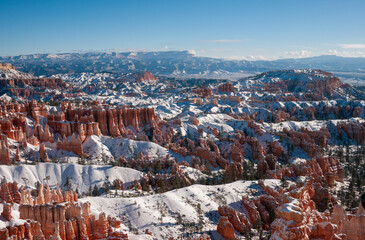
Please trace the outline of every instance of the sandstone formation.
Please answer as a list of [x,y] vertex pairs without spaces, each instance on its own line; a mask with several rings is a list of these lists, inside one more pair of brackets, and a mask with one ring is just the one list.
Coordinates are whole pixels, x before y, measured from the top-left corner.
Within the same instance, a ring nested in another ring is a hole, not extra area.
[[82,142],[79,134],[76,138],[74,133],[73,135],[72,133],[71,140],[69,140],[65,135],[62,139],[62,141],[58,140],[56,145],[58,150],[61,150],[73,152],[80,156],[82,156],[84,155],[82,147]]
[[12,64],[8,63],[0,63],[0,69],[8,70],[13,69],[15,69],[14,65],[13,67]]
[[235,91],[234,86],[230,83],[224,83],[218,86],[218,91],[221,92],[229,93],[233,92],[234,93]]
[[250,227],[249,222],[245,214],[239,212],[235,210],[231,207],[227,206],[220,206],[218,209],[219,214],[224,217],[227,217],[229,221],[233,226],[235,230],[239,231],[239,232],[244,234]]
[[365,142],[365,123],[355,122],[349,122],[345,123],[340,123],[337,127],[337,129],[341,137],[344,134],[342,133],[346,133],[347,137],[353,140],[357,143],[360,144],[364,144]]
[[43,162],[49,162],[49,160],[48,155],[45,149],[45,145],[44,144],[40,144],[39,149],[40,160]]
[[15,182],[11,183],[7,183],[6,181],[1,184],[0,193],[0,197],[1,201],[5,201],[7,203],[20,203],[21,198],[20,194],[18,190],[17,183]]
[[235,237],[234,228],[233,226],[228,219],[229,218],[224,216],[220,218],[217,228],[217,232],[225,239],[229,240],[233,240],[237,237]]
[[[258,183],[265,193],[251,199],[246,197],[241,198],[246,211],[245,213],[239,212],[228,206],[221,206],[217,209],[221,216],[217,230],[225,239],[233,239],[233,229],[241,233],[249,232],[250,227],[258,228],[261,226],[256,223],[262,223],[264,228],[270,226],[272,230],[271,239],[282,239],[286,240],[293,239],[346,239],[346,235],[350,239],[361,239],[364,233],[360,229],[360,225],[364,220],[365,212],[361,205],[356,214],[350,216],[339,206],[335,206],[331,217],[328,212],[321,213],[316,210],[315,203],[311,199],[315,193],[313,186],[313,182],[298,183],[285,190],[281,188],[277,191],[270,187],[266,186],[260,179]],[[270,217],[275,216],[275,220]],[[275,210],[275,215],[272,214]]]
[[152,73],[148,71],[143,71],[145,72],[141,72],[134,74],[134,77],[137,82],[150,81],[156,81],[157,79]]
[[104,213],[100,213],[98,218],[90,213],[90,202],[82,204],[78,203],[77,194],[72,191],[68,191],[62,194],[57,186],[57,190],[51,190],[47,184],[45,188],[41,185],[38,191],[38,195],[34,200],[31,196],[29,190],[22,189],[20,193],[15,182],[13,184],[3,183],[1,187],[1,198],[4,202],[2,215],[7,221],[11,221],[11,203],[16,202],[20,204],[19,209],[19,218],[27,221],[23,225],[20,221],[17,224],[0,229],[0,239],[6,239],[9,237],[16,240],[25,238],[32,239],[59,239],[63,240],[74,239],[128,239],[128,235],[115,231],[121,226],[121,221],[115,218],[107,217]]
[[10,151],[7,145],[7,139],[6,142],[4,140],[0,140],[0,164],[10,165],[11,164],[10,157]]
[[[342,206],[338,205],[335,205],[332,212],[330,219],[331,223],[336,225],[338,229],[337,229],[339,233],[346,235],[347,239],[352,239],[356,240],[365,239],[365,230],[364,226],[365,218],[365,211],[363,206],[360,202],[358,209],[355,213],[349,213],[344,210]],[[321,235],[328,229],[323,229],[325,230],[324,232],[323,230]]]
[[19,147],[18,147],[16,152],[14,160],[16,161],[14,162],[20,162],[21,161],[21,157]]
[[210,96],[213,95],[213,92],[211,88],[209,88],[205,87],[207,88],[202,88],[192,89],[191,92],[201,96],[204,97]]
[[1,214],[2,218],[3,217],[8,221],[12,220],[11,219],[11,205],[6,203],[3,203],[3,212]]

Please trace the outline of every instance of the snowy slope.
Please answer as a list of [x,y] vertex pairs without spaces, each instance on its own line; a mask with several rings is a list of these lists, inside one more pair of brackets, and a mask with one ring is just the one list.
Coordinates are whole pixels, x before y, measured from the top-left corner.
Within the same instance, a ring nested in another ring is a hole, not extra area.
[[[196,231],[195,226],[197,226],[200,218],[203,222],[203,226],[202,231],[211,231],[212,239],[222,239],[215,230],[219,219],[219,215],[217,210],[220,205],[227,204],[242,212],[246,211],[240,202],[243,195],[259,194],[261,188],[258,186],[256,181],[239,181],[228,184],[211,186],[201,185],[194,185],[160,194],[129,198],[123,198],[89,197],[80,199],[81,202],[91,201],[91,211],[95,213],[103,211],[112,216],[116,216],[130,221],[126,225],[130,227],[125,230],[135,232],[135,228],[140,233],[148,228],[156,239],[167,239],[170,237],[178,238],[183,232],[187,233]],[[278,180],[264,180],[265,184],[271,186],[276,186],[280,184]],[[182,230],[184,222],[187,229]],[[199,214],[199,204],[202,211]],[[180,214],[181,220],[178,219]]]
[[122,138],[114,138],[107,136],[103,136],[99,137],[94,135],[87,137],[83,143],[83,149],[86,154],[91,156],[94,158],[100,158],[104,157],[111,158],[115,157],[118,158],[122,156],[125,157],[132,157],[137,155],[140,153],[147,154],[147,152],[150,157],[165,156],[170,152],[165,148],[164,148],[159,145],[152,142],[138,141]]
[[[68,164],[40,163],[36,165],[26,165],[12,166],[0,165],[0,176],[3,176],[9,182],[16,181],[21,185],[25,185],[23,178],[26,178],[27,186],[34,187],[34,184],[38,181],[42,183],[48,183],[51,188],[55,188],[57,184],[64,185],[68,175],[73,188],[78,188],[79,192],[86,192],[92,184],[100,186],[107,180],[108,175],[110,183],[115,179],[121,179],[126,184],[130,183],[135,180],[139,180],[143,174],[136,170],[122,167],[100,166],[90,165]],[[48,176],[50,177],[49,181],[43,180]]]

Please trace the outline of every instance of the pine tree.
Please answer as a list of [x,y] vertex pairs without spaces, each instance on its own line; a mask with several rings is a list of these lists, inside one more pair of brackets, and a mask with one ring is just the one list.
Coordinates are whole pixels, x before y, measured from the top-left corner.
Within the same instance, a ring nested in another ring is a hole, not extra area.
[[88,196],[92,196],[93,190],[91,184],[89,187]]
[[103,187],[104,191],[106,195],[106,197],[110,189],[109,186],[110,185],[106,182],[104,182]]
[[288,183],[286,179],[283,177],[280,182],[281,182],[281,187],[283,188],[287,188],[288,187]]
[[99,188],[95,185],[94,186],[94,190],[93,188],[92,195],[95,196],[99,196],[100,194]]
[[72,187],[69,176],[66,176],[66,178],[64,186],[66,191],[71,190]]

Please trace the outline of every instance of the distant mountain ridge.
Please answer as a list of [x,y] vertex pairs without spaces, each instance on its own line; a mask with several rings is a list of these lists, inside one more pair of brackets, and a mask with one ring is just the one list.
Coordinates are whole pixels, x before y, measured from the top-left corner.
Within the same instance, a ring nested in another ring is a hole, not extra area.
[[196,56],[192,53],[188,51],[158,51],[154,52],[97,52],[75,53],[45,54],[38,54],[0,57],[0,63],[10,63],[19,70],[36,75],[43,75],[48,76],[56,74],[92,72],[109,72],[124,73],[149,70],[152,74],[159,75],[179,75],[198,74],[203,75],[212,74],[233,73],[245,71],[263,72],[278,69],[321,69],[326,71],[361,72],[365,72],[365,58],[349,58],[330,55],[326,55],[315,57],[295,59],[284,59],[269,61],[264,61],[230,60]]

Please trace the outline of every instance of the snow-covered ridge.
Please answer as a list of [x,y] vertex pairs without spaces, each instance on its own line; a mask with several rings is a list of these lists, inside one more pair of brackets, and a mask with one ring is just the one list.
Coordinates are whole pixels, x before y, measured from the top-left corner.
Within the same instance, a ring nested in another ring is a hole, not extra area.
[[[143,173],[133,169],[121,167],[103,166],[89,165],[67,164],[43,163],[39,163],[35,165],[24,165],[12,166],[0,165],[0,176],[4,177],[9,182],[17,181],[18,184],[33,187],[37,181],[41,183],[48,183],[51,188],[55,188],[58,183],[61,187],[65,184],[67,176],[69,178],[73,189],[77,188],[80,193],[87,192],[90,186],[96,185],[100,187],[107,179],[111,182],[116,179],[122,180],[125,184],[129,184],[135,180],[139,180],[143,174]],[[49,175],[49,180],[44,180],[48,177]]]

